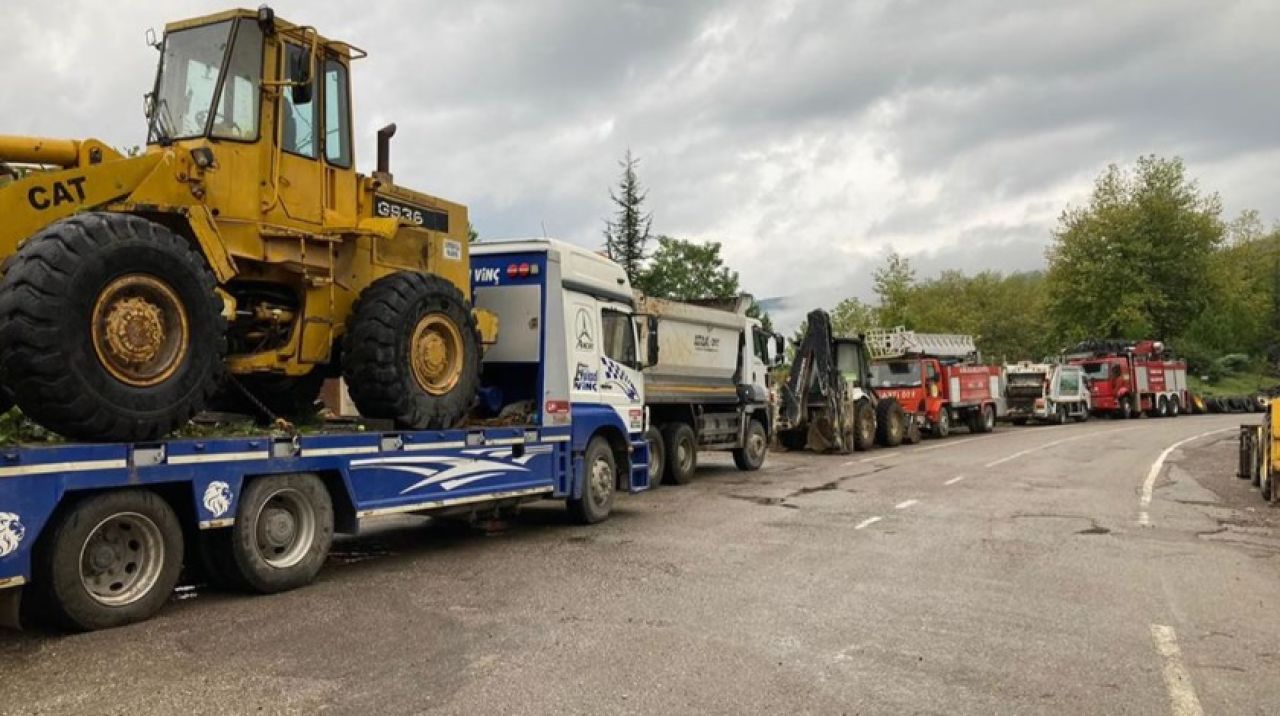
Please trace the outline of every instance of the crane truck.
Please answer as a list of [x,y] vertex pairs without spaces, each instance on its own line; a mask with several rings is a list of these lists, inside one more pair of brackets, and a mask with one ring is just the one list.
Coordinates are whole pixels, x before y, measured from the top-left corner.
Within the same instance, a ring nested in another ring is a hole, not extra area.
[[250,394],[254,404],[283,415],[312,405],[325,378],[342,375],[360,412],[411,429],[446,429],[465,418],[479,385],[482,346],[493,342],[498,327],[492,315],[471,306],[467,207],[397,185],[389,168],[394,123],[378,131],[377,169],[367,176],[356,172],[350,70],[367,53],[348,43],[323,37],[313,28],[284,21],[266,5],[256,10],[233,10],[168,24],[161,41],[154,85],[146,97],[147,145],[132,157],[100,141],[0,136],[0,409],[14,400],[29,418],[76,441],[146,441],[168,435],[221,395]]
[[731,450],[735,464],[743,471],[756,471],[764,464],[773,430],[773,411],[770,402],[770,371],[783,357],[783,337],[765,332],[760,320],[747,315],[752,299],[749,294],[722,300],[676,301],[636,294],[638,313],[652,317],[659,328],[659,357],[645,372],[646,404],[649,411],[650,486],[662,483],[685,484],[694,477],[699,450]]
[[1080,343],[1066,352],[1067,363],[1082,367],[1088,381],[1091,407],[1094,413],[1122,418],[1138,418],[1145,414],[1151,417],[1176,417],[1191,407],[1190,395],[1187,385],[1187,366],[1185,362],[1174,358],[1161,341],[1088,340]]
[[872,357],[871,373],[874,387],[884,395],[895,398],[919,426],[935,438],[947,437],[955,424],[962,423],[974,434],[993,431],[1002,398],[1000,366],[982,365],[973,337],[966,335],[920,333],[899,327],[892,330],[879,329],[867,332],[866,340]]
[[[73,631],[114,627],[148,618],[165,604],[183,569],[197,564],[211,581],[252,592],[275,593],[309,584],[323,564],[335,533],[355,533],[363,519],[399,513],[473,515],[515,510],[531,500],[562,499],[576,520],[591,524],[608,518],[618,491],[643,491],[649,480],[642,365],[631,288],[621,267],[591,252],[547,239],[477,246],[470,257],[471,290],[477,305],[499,317],[505,327],[484,356],[479,375],[481,399],[460,428],[422,430],[395,428],[300,435],[256,434],[234,437],[8,446],[0,447],[0,621],[11,625],[42,617]],[[657,326],[647,325],[648,355],[657,355]]]
[[789,450],[809,449],[818,452],[850,453],[855,450],[868,450],[876,444],[894,448],[904,442],[919,442],[920,433],[915,423],[909,420],[902,407],[894,397],[883,393],[872,385],[871,358],[864,337],[838,337],[834,335],[829,314],[822,310],[813,310],[806,317],[805,332],[797,345],[786,384],[782,387],[778,420],[778,442]]

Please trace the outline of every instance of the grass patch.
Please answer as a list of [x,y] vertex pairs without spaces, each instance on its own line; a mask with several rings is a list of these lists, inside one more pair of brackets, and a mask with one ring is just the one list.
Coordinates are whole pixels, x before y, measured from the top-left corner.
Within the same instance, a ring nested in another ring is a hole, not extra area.
[[1226,375],[1216,380],[1204,381],[1197,376],[1188,376],[1188,386],[1191,391],[1198,394],[1211,397],[1249,395],[1280,384],[1280,378],[1263,372],[1243,372]]

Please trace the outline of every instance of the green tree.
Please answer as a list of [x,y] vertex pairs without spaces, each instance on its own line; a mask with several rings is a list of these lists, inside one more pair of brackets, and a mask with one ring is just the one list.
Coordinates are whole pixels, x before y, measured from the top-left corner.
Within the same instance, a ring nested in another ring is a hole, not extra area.
[[907,258],[893,252],[888,256],[884,265],[873,272],[874,290],[880,302],[876,311],[876,318],[882,327],[911,326],[908,303],[912,287],[915,281],[915,272]]
[[831,311],[832,329],[836,335],[850,337],[863,333],[877,325],[876,309],[855,297],[849,297],[839,302]]
[[739,294],[739,274],[725,265],[720,253],[722,248],[719,242],[701,243],[664,236],[658,236],[658,247],[648,264],[634,280],[636,286],[651,296],[681,300],[712,298],[729,298]]
[[469,223],[468,226],[468,243],[475,243],[480,237],[479,233],[475,226]]
[[636,167],[640,161],[628,150],[619,164],[622,170],[617,189],[610,191],[610,198],[615,207],[614,217],[605,221],[604,237],[606,255],[622,266],[631,282],[635,284],[642,270],[650,235],[652,215],[644,210],[644,203],[647,194],[643,189],[636,173]]
[[1144,156],[1131,171],[1112,165],[1097,179],[1088,206],[1064,210],[1048,253],[1048,313],[1060,336],[1067,342],[1084,337],[1140,338],[1149,336],[1175,341],[1207,307],[1213,287],[1209,269],[1212,255],[1224,239],[1220,200],[1216,194],[1202,195],[1195,181],[1188,177],[1182,160]]

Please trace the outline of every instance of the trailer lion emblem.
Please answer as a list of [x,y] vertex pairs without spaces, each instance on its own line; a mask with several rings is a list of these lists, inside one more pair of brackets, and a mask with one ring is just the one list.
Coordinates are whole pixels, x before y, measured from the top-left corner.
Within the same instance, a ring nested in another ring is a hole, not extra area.
[[25,535],[25,528],[17,514],[6,512],[0,512],[0,558],[15,552]]
[[231,503],[231,491],[228,483],[221,481],[212,481],[206,489],[203,498],[203,505],[215,518],[220,517],[228,511]]

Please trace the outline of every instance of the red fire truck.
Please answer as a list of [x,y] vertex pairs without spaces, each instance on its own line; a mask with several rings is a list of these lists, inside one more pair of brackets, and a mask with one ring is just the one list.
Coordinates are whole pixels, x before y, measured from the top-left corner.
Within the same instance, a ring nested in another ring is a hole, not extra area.
[[1089,384],[1092,411],[1097,414],[1107,414],[1122,418],[1137,418],[1144,413],[1152,417],[1175,417],[1186,410],[1190,404],[1187,386],[1187,367],[1185,362],[1171,357],[1162,342],[1150,340],[1135,341],[1093,340],[1080,343],[1067,352],[1068,363],[1082,366]]
[[966,425],[971,433],[984,433],[994,430],[997,412],[997,399],[1000,394],[1000,366],[982,365],[972,336],[919,333],[898,328],[891,330],[872,330],[865,337],[872,356],[872,386],[881,395],[895,398],[920,426],[934,437],[945,437],[957,423]]

